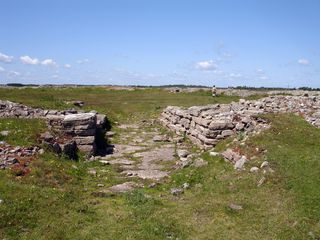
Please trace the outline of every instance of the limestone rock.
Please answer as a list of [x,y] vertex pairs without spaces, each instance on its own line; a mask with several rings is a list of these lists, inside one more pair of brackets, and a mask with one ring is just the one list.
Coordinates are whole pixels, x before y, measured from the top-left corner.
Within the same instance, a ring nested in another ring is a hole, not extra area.
[[184,193],[184,190],[181,188],[172,188],[170,191],[172,195],[177,196],[178,196]]
[[74,114],[66,115],[63,120],[63,123],[66,124],[70,124],[75,126],[78,125],[84,125],[97,122],[96,121],[96,114],[94,113],[80,113],[78,114]]
[[243,170],[244,168],[244,164],[248,161],[246,157],[244,156],[242,156],[239,160],[238,159],[234,165],[234,169],[239,170]]
[[227,160],[231,162],[235,162],[234,163],[238,161],[241,157],[241,155],[237,152],[236,152],[231,149],[228,149],[220,154]]
[[243,209],[244,208],[240,205],[231,203],[229,206],[230,209],[233,210],[238,211]]
[[186,150],[180,149],[182,150],[177,150],[177,154],[179,157],[180,158],[186,158],[189,154],[190,153]]
[[264,161],[261,165],[260,168],[263,169],[269,168],[269,162],[268,161]]
[[153,141],[156,142],[169,142],[169,138],[167,136],[163,135],[157,135],[153,137]]
[[126,192],[131,191],[138,187],[141,187],[141,184],[138,184],[134,182],[126,182],[121,184],[115,185],[109,188],[110,191],[116,193],[122,193]]
[[251,169],[250,167],[250,172],[253,173],[255,173],[259,171],[259,168],[257,167],[252,167]]
[[202,159],[197,159],[193,161],[192,166],[197,167],[197,168],[202,167],[208,165],[208,162]]
[[215,157],[220,155],[220,153],[212,151],[208,154],[211,156]]

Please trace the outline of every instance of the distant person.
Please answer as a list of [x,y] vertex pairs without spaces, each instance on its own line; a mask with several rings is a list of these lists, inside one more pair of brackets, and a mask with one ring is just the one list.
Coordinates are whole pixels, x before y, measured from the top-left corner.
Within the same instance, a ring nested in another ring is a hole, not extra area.
[[217,96],[217,89],[215,85],[213,85],[212,90],[212,96],[215,97]]

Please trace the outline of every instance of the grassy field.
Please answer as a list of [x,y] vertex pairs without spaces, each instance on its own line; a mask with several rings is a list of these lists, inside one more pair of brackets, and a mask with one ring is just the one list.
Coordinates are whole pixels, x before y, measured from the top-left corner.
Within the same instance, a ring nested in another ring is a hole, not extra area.
[[[246,167],[247,171],[239,172],[235,171],[232,165],[226,163],[219,157],[212,157],[207,153],[203,153],[203,158],[209,162],[208,166],[200,168],[189,167],[176,172],[162,184],[154,188],[142,188],[131,193],[104,198],[91,195],[99,182],[109,186],[120,180],[116,176],[117,169],[111,166],[103,166],[94,162],[87,163],[83,161],[74,162],[58,158],[50,153],[46,153],[31,163],[31,174],[18,178],[9,171],[0,171],[0,197],[3,201],[0,205],[0,239],[320,239],[320,147],[320,130],[312,127],[301,118],[293,115],[264,116],[271,121],[272,127],[260,135],[250,138],[243,150],[252,154],[256,148],[267,150],[265,154],[259,154]],[[215,102],[229,102],[238,98],[222,96],[213,100],[207,92],[173,94],[159,90],[113,91],[102,89],[82,88],[84,89],[62,89],[53,91],[49,89],[6,90],[0,89],[0,98],[48,108],[66,108],[65,100],[78,99],[86,101],[88,109],[96,109],[109,115],[112,121],[133,122],[158,114],[165,105],[179,105],[186,106],[207,104]],[[0,130],[18,131],[16,126],[21,126],[21,132],[10,139],[11,144],[28,144],[20,140],[44,131],[42,123],[35,120],[0,120]],[[262,173],[251,174],[248,170],[252,166],[259,166],[263,160],[269,161],[275,172],[264,175],[267,181],[258,188],[257,183],[263,177]],[[170,189],[186,182],[191,186],[182,195],[177,197],[170,194]],[[86,173],[92,167],[102,169],[96,177]],[[240,205],[244,208],[239,211],[232,210],[228,207],[231,203]],[[226,148],[226,143],[232,141],[224,141],[216,148],[220,150]]]
[[[21,89],[17,88],[7,89],[0,88],[0,99],[4,99],[22,103],[34,107],[42,107],[48,109],[64,109],[74,107],[66,103],[66,101],[75,100],[81,100],[85,101],[85,110],[96,110],[107,115],[111,120],[120,122],[141,120],[145,118],[153,117],[160,113],[162,109],[169,105],[186,106],[202,105],[218,103],[227,103],[233,101],[237,101],[239,97],[221,96],[212,99],[210,91],[201,91],[190,93],[172,93],[163,89],[137,89],[132,91],[124,90],[112,90],[104,88],[81,87],[83,88],[45,88],[35,89],[31,88]],[[254,96],[250,98],[257,98],[261,96]]]

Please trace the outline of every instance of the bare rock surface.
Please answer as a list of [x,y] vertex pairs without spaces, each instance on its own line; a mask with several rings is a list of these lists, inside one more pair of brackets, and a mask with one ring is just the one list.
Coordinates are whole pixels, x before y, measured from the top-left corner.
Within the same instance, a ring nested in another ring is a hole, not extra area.
[[[123,124],[116,127],[122,131],[112,145],[112,151],[111,153],[101,157],[95,157],[94,160],[99,160],[102,164],[102,168],[111,165],[115,165],[119,171],[119,179],[126,179],[124,183],[115,185],[105,190],[100,190],[96,192],[96,196],[109,196],[114,193],[130,191],[137,187],[141,187],[144,185],[139,181],[148,180],[152,180],[155,185],[160,181],[169,176],[175,165],[177,160],[175,156],[175,142],[167,142],[168,137],[164,134],[160,134],[159,126],[153,126],[152,123],[146,122],[135,124]],[[155,136],[162,141],[154,141]],[[132,182],[132,179],[135,179],[136,183]]]
[[137,177],[143,179],[160,180],[165,177],[169,176],[169,172],[165,171],[163,171],[155,169],[145,169],[141,170],[127,170],[122,173],[129,177]]
[[140,186],[142,185],[140,184],[138,184],[134,182],[126,182],[124,183],[115,185],[109,188],[110,191],[113,192],[118,193],[122,193],[126,192],[131,191]]
[[122,158],[108,161],[110,163],[108,164],[115,165],[113,164],[126,165],[132,165],[136,162],[131,160],[125,159],[120,159]]

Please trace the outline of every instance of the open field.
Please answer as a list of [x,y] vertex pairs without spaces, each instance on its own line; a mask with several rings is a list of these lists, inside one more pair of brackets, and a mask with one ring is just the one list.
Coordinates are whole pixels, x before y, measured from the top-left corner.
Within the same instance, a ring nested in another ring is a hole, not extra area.
[[[172,174],[151,188],[152,181],[133,178],[134,182],[142,183],[146,186],[130,192],[113,196],[95,194],[101,187],[105,188],[128,180],[125,176],[119,175],[119,165],[105,165],[97,161],[87,162],[82,155],[78,162],[60,158],[48,151],[34,159],[30,166],[31,172],[24,176],[18,176],[12,170],[0,170],[0,239],[7,239],[320,239],[320,147],[320,131],[309,124],[301,117],[291,114],[261,116],[271,122],[271,128],[258,135],[249,138],[244,146],[230,138],[219,143],[215,150],[221,151],[231,146],[238,146],[244,153],[253,156],[244,171],[236,171],[219,156],[210,156],[208,152],[199,150],[186,139],[184,143],[190,152],[198,153],[209,165],[197,167],[192,166],[172,171]],[[84,100],[84,110],[95,110],[108,115],[116,135],[111,143],[129,144],[135,139],[141,139],[142,143],[149,143],[151,134],[159,132],[168,135],[172,134],[157,124],[150,125],[139,125],[143,119],[149,122],[156,118],[167,105],[186,106],[236,102],[240,97],[228,96],[211,97],[210,92],[202,91],[190,93],[172,93],[159,89],[133,90],[108,90],[101,88],[77,88],[55,89],[49,88],[33,89],[0,89],[0,99],[18,102],[31,106],[52,109],[64,109],[72,107],[65,101],[76,100]],[[36,136],[45,131],[45,122],[35,119],[0,119],[0,131],[7,130],[12,133],[0,139],[16,146],[37,144]],[[274,171],[266,174],[249,172],[250,167],[259,165],[267,160]],[[181,195],[172,195],[170,190],[186,183],[190,185]],[[167,143],[154,143],[154,148],[166,148]],[[237,210],[230,208],[230,204],[240,205],[243,209]],[[263,154],[255,152],[256,148],[265,150]],[[128,158],[133,161],[139,161],[129,154]],[[163,165],[168,169],[172,167],[168,162]],[[264,183],[258,187],[258,183],[264,177]],[[90,174],[90,169],[95,169],[96,174]],[[130,127],[125,128],[120,127],[130,123]],[[262,96],[252,96],[251,99],[257,99]],[[143,126],[136,129],[131,127],[136,125]]]
[[[108,118],[114,121],[127,122],[142,120],[144,118],[155,117],[167,106],[171,105],[184,106],[202,105],[218,103],[227,103],[232,101],[236,101],[240,98],[236,96],[220,96],[212,99],[210,91],[200,91],[188,93],[187,92],[174,94],[164,89],[137,89],[132,91],[126,90],[112,90],[105,88],[92,88],[81,87],[79,88],[42,88],[38,89],[30,88],[0,88],[0,94],[1,98],[15,102],[19,102],[29,106],[37,107],[41,107],[49,109],[67,109],[75,106],[66,104],[66,101],[75,100],[82,100],[86,102],[84,109],[89,110],[93,109],[99,112],[107,114]],[[247,99],[253,99],[261,97],[258,94]]]

